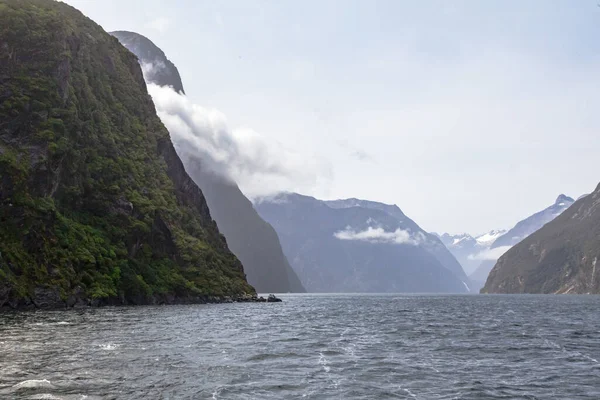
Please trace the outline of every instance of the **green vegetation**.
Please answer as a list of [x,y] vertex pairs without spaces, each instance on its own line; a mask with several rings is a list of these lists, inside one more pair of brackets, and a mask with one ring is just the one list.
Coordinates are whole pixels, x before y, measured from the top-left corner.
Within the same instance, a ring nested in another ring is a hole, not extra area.
[[187,300],[204,296],[232,296],[255,292],[246,282],[241,264],[229,251],[210,216],[202,194],[185,173],[173,150],[168,133],[156,115],[135,57],[99,26],[70,6],[50,0],[0,0],[0,171],[0,292],[4,289],[10,301],[25,303],[33,299],[36,287],[56,288],[64,301],[75,294],[83,298],[115,303],[145,303],[173,298]]

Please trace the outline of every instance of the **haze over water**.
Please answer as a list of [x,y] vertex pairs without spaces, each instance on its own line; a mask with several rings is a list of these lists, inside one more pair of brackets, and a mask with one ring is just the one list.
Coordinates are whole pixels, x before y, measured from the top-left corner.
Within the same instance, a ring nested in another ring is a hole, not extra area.
[[105,308],[50,312],[28,312],[0,315],[0,398],[31,399],[145,399],[149,398],[266,399],[388,399],[600,399],[600,320],[597,313],[600,298],[592,296],[454,296],[416,295],[283,295],[284,302],[275,304],[228,304]]

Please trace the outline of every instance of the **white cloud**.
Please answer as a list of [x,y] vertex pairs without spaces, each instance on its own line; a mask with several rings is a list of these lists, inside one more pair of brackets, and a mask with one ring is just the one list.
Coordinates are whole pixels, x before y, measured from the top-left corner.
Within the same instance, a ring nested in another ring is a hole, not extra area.
[[146,82],[153,82],[157,73],[165,68],[166,66],[163,61],[157,60],[152,63],[140,63],[143,75]]
[[[325,180],[330,180],[330,172],[328,164],[302,154],[291,151],[272,139],[268,139],[251,129],[231,129],[224,114],[217,110],[205,108],[191,102],[187,96],[176,93],[172,88],[148,84],[148,90],[153,99],[159,116],[169,131],[178,153],[183,160],[191,158],[199,159],[204,167],[223,177],[236,182],[247,196],[252,197],[263,196],[282,191],[305,191]],[[143,66],[145,73],[155,70],[156,66]]]
[[494,261],[501,257],[503,254],[511,248],[511,246],[503,246],[495,248],[484,250],[478,253],[469,255],[467,259],[474,260],[492,260]]
[[374,228],[369,226],[366,230],[360,231],[355,231],[349,225],[345,229],[334,233],[334,237],[340,240],[355,240],[376,243],[404,244],[415,245],[419,245],[419,240],[412,237],[408,231],[399,229],[389,232],[380,227]]
[[[596,2],[544,1],[409,1],[353,2],[353,7],[340,7],[336,1],[264,2],[260,8],[248,2],[113,0],[67,0],[109,30],[123,29],[160,34],[146,25],[157,16],[167,16],[173,22],[160,46],[180,69],[188,91],[227,112],[230,126],[247,125],[298,152],[320,154],[335,166],[335,181],[304,193],[327,199],[351,197],[368,198],[401,205],[402,209],[426,230],[483,232],[497,226],[508,226],[555,198],[560,191],[575,194],[593,190],[599,179],[593,167],[598,151],[600,92],[600,27]],[[358,149],[370,155],[373,162],[359,162],[350,155]],[[341,141],[349,144],[346,149],[335,144]]]
[[157,32],[162,33],[166,32],[171,24],[171,20],[169,18],[163,17],[159,17],[154,19],[147,23],[147,26],[154,30],[159,31]]

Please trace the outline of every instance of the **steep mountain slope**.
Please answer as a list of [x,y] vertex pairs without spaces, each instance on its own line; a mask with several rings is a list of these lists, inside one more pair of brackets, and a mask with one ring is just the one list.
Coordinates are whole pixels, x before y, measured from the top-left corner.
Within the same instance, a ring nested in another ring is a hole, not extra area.
[[109,33],[118,38],[121,43],[128,49],[137,56],[139,60],[143,62],[142,68],[144,69],[145,77],[147,80],[160,86],[170,86],[179,93],[185,94],[178,68],[167,58],[163,51],[147,38],[136,33],[125,31],[115,31]]
[[496,263],[496,259],[512,246],[520,242],[534,232],[538,230],[547,223],[551,221],[562,213],[574,203],[573,199],[561,193],[552,205],[541,211],[536,213],[525,219],[519,222],[511,229],[503,235],[497,238],[490,247],[491,253],[495,253],[495,258],[484,260],[470,276],[474,285],[474,289],[479,290],[483,287],[490,272]]
[[246,281],[242,265],[230,251],[211,217],[202,193],[186,173],[166,130],[157,116],[136,57],[99,26],[70,6],[50,0],[1,0],[0,5],[0,175],[0,305],[50,307],[87,303],[98,304],[206,301],[211,296],[240,296],[255,291]]
[[[259,200],[255,205],[260,215],[273,225],[279,236],[285,253],[307,290],[318,292],[450,292],[463,293],[468,291],[463,280],[464,272],[459,277],[443,266],[437,258],[427,250],[430,237],[411,221],[394,206],[390,206],[395,217],[378,207],[370,207],[366,204],[357,205],[341,202],[327,202],[296,194],[282,194],[272,198]],[[402,214],[403,222],[397,219]],[[435,236],[439,246],[443,246]]]
[[200,160],[194,160],[192,155],[188,153],[182,153],[182,157],[189,173],[203,190],[212,214],[220,229],[227,239],[229,247],[242,261],[249,281],[259,292],[291,292],[300,293],[306,291],[284,254],[277,234],[273,227],[260,217],[249,200],[243,195],[238,186],[202,169]]
[[423,248],[433,255],[439,261],[441,265],[453,272],[458,278],[468,284],[468,278],[460,264],[452,254],[448,250],[437,236],[427,232],[422,229],[412,220],[405,215],[397,205],[390,205],[372,201],[362,200],[353,198],[343,200],[325,201],[325,204],[333,208],[346,208],[359,207],[367,209],[382,211],[395,219],[401,229],[422,235],[422,239],[418,245]]
[[485,260],[483,261],[479,261],[480,263],[476,269],[469,275],[469,277],[472,283],[474,291],[479,292],[483,287],[491,270],[494,266],[497,260]]
[[580,199],[554,219],[513,247],[500,258],[490,273],[482,293],[600,293],[600,271],[596,271],[597,262],[600,255],[600,184],[593,193]]
[[572,198],[560,193],[554,204],[541,211],[536,213],[525,219],[519,222],[505,234],[496,239],[491,247],[494,248],[505,246],[512,246],[518,243],[525,238],[542,227],[542,226],[551,221],[571,206],[575,202]]
[[[235,183],[202,168],[203,162],[197,155],[188,151],[188,146],[178,144],[177,132],[171,132],[172,139],[187,171],[198,186],[202,189],[211,212],[220,230],[225,236],[230,249],[242,262],[249,282],[260,292],[302,292],[306,291],[283,253],[275,230],[259,216],[250,202]],[[148,82],[163,86],[170,86],[183,93],[183,86],[177,69],[161,50],[148,39],[136,33],[123,31],[111,33],[137,56],[146,72],[145,77]]]

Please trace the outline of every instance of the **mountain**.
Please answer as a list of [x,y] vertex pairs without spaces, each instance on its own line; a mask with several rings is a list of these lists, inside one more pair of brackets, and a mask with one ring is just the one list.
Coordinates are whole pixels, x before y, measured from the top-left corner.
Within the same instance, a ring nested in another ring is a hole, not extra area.
[[498,230],[492,230],[484,234],[477,236],[475,239],[478,245],[482,247],[491,247],[491,246],[497,239],[505,234],[506,234],[506,230],[502,229]]
[[[281,248],[277,234],[273,228],[261,218],[235,182],[214,173],[202,167],[204,161],[197,155],[186,151],[186,146],[177,146],[177,138],[172,135],[176,149],[192,179],[202,189],[211,212],[220,230],[226,238],[229,248],[242,261],[249,283],[260,292],[306,292],[296,274],[290,265]],[[136,55],[145,72],[145,77],[148,82],[163,86],[170,86],[179,92],[184,93],[183,85],[176,67],[157,46],[148,39],[134,32],[118,31],[110,33]]]
[[115,31],[109,33],[114,36],[128,49],[137,56],[140,61],[147,80],[160,86],[169,86],[179,93],[185,94],[181,78],[178,70],[174,64],[168,59],[163,51],[147,38],[137,33],[126,31]]
[[425,232],[396,206],[354,199],[331,201],[323,201],[293,193],[289,193],[258,200],[254,206],[261,216],[273,226],[279,235],[284,251],[303,284],[311,292],[427,292],[462,293],[467,292],[468,280],[461,267],[436,236]]
[[485,283],[490,272],[496,263],[497,258],[501,256],[507,250],[511,247],[538,230],[547,223],[551,221],[562,213],[574,203],[573,199],[561,193],[552,205],[541,211],[519,222],[511,229],[503,235],[497,238],[490,247],[492,258],[484,260],[470,276],[475,289],[481,289]]
[[[498,261],[490,273],[482,293],[589,293],[600,294],[600,272],[596,274],[596,267],[600,252],[600,184],[594,192],[578,200],[562,213],[506,252]],[[557,207],[561,203],[568,203],[566,196],[558,201]]]
[[511,229],[506,233],[495,240],[491,248],[495,248],[503,246],[512,246],[518,243],[525,238],[542,227],[542,226],[551,221],[571,206],[574,202],[573,198],[560,194],[557,198],[554,204],[543,210],[519,222]]
[[246,281],[242,264],[230,251],[211,216],[202,192],[187,174],[171,142],[169,134],[157,116],[136,57],[98,25],[70,6],[50,0],[3,0],[0,9],[0,170],[0,307],[57,307],[77,304],[139,304],[207,301],[212,296],[239,296],[256,293]]
[[451,234],[445,233],[438,236],[442,242],[446,247],[459,262],[466,273],[470,274],[477,269],[482,261],[473,257],[485,250],[489,249],[495,239],[506,232],[505,230],[493,230],[491,231],[474,237],[467,233],[457,234]]
[[424,231],[412,220],[405,215],[397,205],[390,205],[372,201],[351,198],[342,200],[325,201],[325,204],[332,208],[339,209],[345,209],[357,207],[384,212],[394,218],[400,224],[399,228],[424,236],[419,245],[433,255],[440,263],[443,266],[451,271],[464,282],[468,282],[468,278],[460,264],[446,248],[436,235]]

